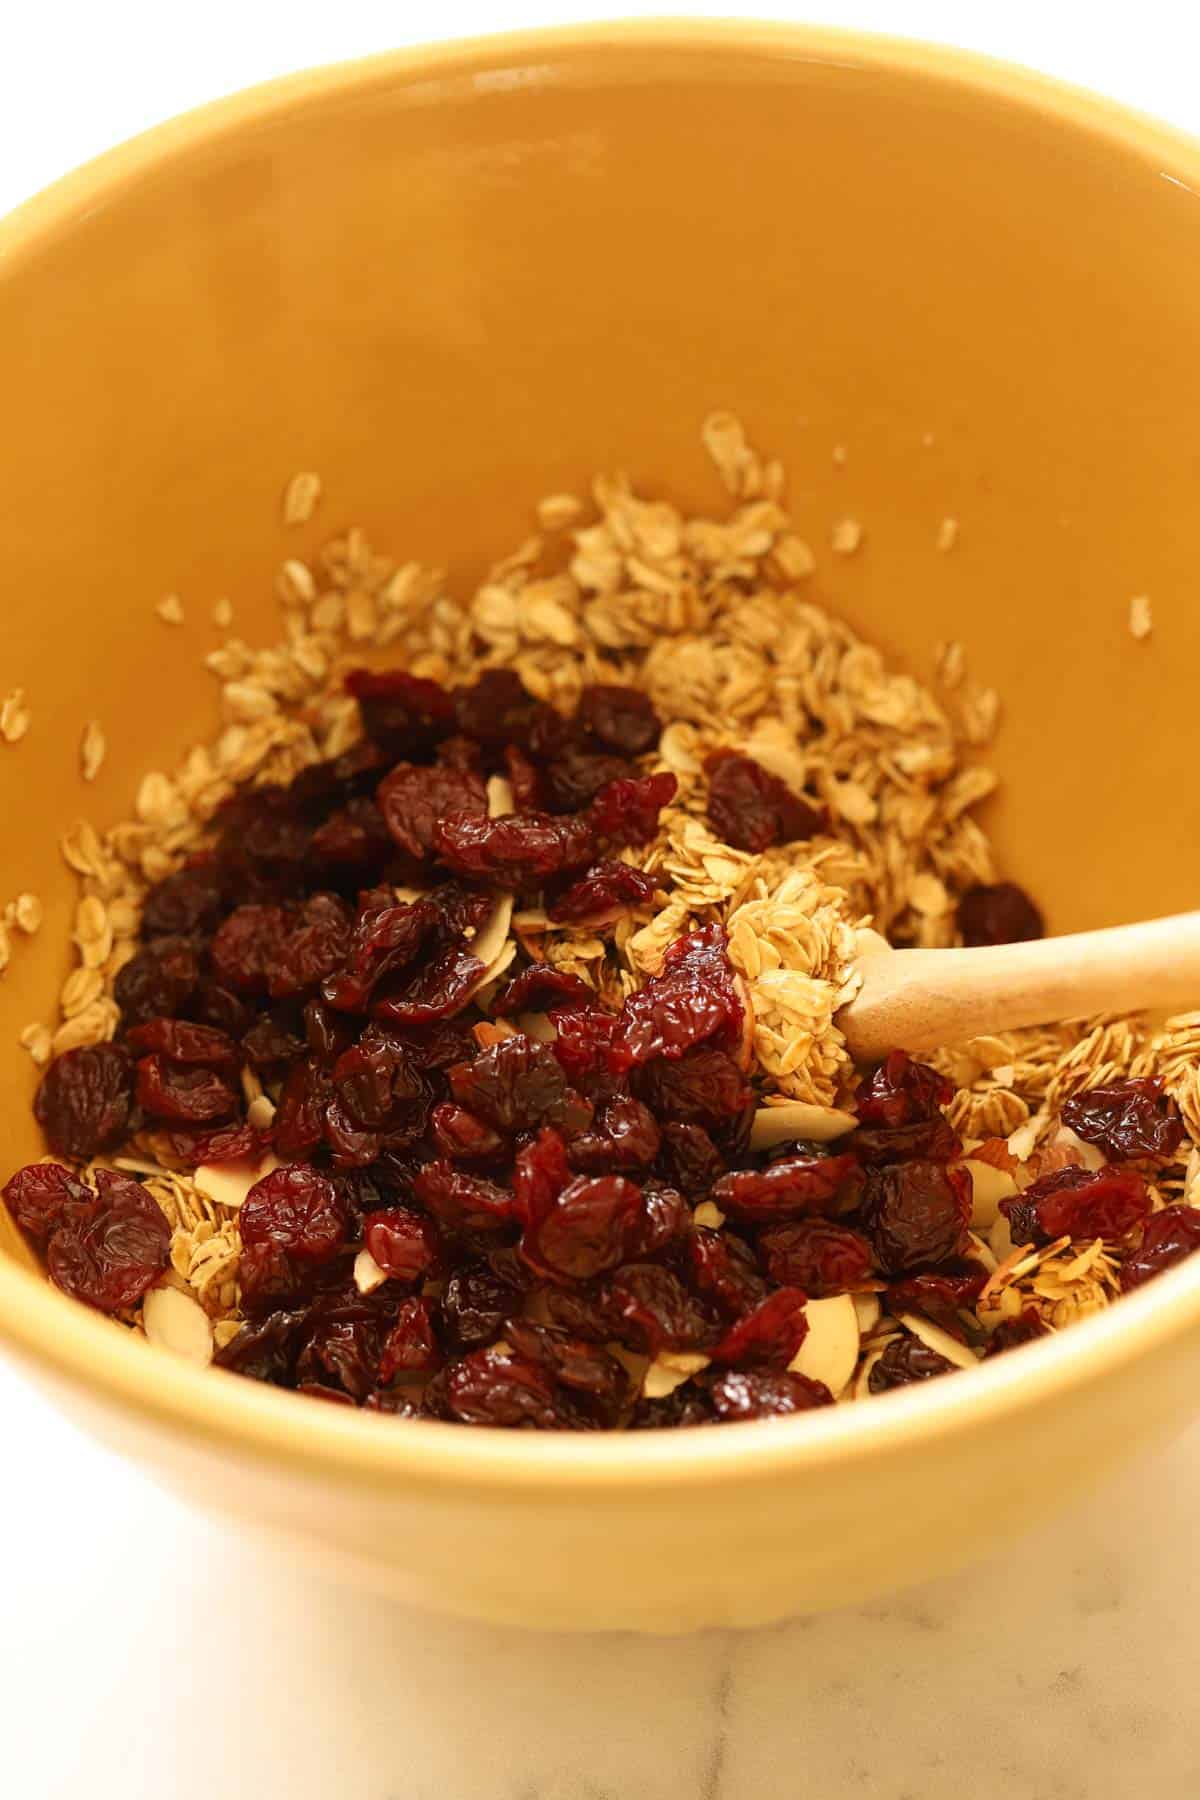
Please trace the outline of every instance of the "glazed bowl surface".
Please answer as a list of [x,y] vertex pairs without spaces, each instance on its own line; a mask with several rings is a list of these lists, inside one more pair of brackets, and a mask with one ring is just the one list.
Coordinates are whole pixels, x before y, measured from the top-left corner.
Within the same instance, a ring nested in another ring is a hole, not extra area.
[[[936,643],[956,637],[1006,702],[995,758],[1004,786],[988,817],[1004,867],[1040,897],[1057,931],[1188,909],[1200,880],[1195,570],[1200,560],[1200,147],[1144,118],[1029,74],[942,49],[816,30],[675,22],[517,36],[378,58],[275,82],[170,123],[74,174],[0,224],[0,489],[4,523],[5,687],[26,689],[32,729],[0,755],[9,887],[41,895],[47,920],[0,982],[7,1167],[41,1153],[29,1106],[35,1074],[17,1036],[46,1011],[64,975],[74,893],[56,839],[82,813],[105,825],[127,814],[140,776],[215,730],[211,602],[227,594],[249,642],[276,640],[275,566],[353,521],[394,554],[444,564],[464,584],[525,534],[535,500],[612,466],[689,507],[721,502],[696,433],[713,407],[738,412],[758,445],[786,460],[799,527],[819,545],[841,515],[864,521],[865,549],[851,560],[820,556],[814,591],[902,664],[927,677]],[[529,1626],[666,1630],[750,1624],[843,1603],[950,1568],[1011,1535],[1189,1417],[1200,1366],[1200,1270],[1177,1270],[1104,1315],[958,1379],[864,1406],[732,1429],[582,1438],[469,1430],[355,1414],[170,1360],[52,1291],[0,1216],[0,1341],[61,1406],[184,1495],[425,1606]],[[319,469],[326,493],[313,524],[284,533],[278,496],[297,468]],[[79,732],[101,720],[110,752],[91,788],[79,780]],[[1154,635],[1136,644],[1126,628],[1130,597],[1152,596]],[[168,591],[184,597],[185,624],[163,627],[153,606]],[[946,517],[961,522],[953,555],[932,549]]]

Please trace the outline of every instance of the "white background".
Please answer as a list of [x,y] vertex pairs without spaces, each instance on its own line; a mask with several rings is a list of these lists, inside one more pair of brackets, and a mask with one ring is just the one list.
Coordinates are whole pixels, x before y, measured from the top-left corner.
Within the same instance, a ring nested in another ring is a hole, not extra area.
[[[1194,1727],[1200,1432],[992,1566],[868,1611],[738,1639],[717,1635],[681,1643],[536,1638],[415,1618],[371,1597],[346,1596],[199,1521],[78,1435],[0,1366],[0,1535],[5,1547],[0,1636],[0,1793],[15,1800],[209,1800],[341,1800],[745,1800],[764,1794],[831,1800],[1082,1800],[1189,1800],[1200,1792],[1200,1732]],[[172,4],[157,0],[23,0],[5,10],[0,68],[0,211],[83,159],[177,110],[285,70],[429,38],[605,15],[571,0],[441,0],[435,10],[361,0]],[[1122,10],[1029,0],[818,0],[810,17],[946,40],[1031,63],[1200,130],[1200,94],[1186,0],[1147,0]],[[728,3],[694,12],[796,17],[795,8]]]

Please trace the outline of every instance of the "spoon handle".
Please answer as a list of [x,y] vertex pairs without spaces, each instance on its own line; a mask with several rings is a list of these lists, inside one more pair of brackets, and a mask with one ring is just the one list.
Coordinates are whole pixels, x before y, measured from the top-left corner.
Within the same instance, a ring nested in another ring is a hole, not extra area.
[[856,1060],[875,1061],[895,1047],[919,1053],[976,1036],[1103,1012],[1200,1007],[1200,911],[1059,938],[969,949],[870,949],[858,959],[863,989],[836,1017]]

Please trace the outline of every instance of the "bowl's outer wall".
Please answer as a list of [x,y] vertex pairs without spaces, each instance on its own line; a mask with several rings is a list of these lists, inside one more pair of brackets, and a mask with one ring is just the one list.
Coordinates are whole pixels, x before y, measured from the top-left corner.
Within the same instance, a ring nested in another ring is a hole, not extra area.
[[[0,450],[6,633],[0,689],[25,686],[34,720],[26,740],[0,751],[9,887],[41,894],[48,919],[0,985],[0,1061],[9,1094],[5,1162],[40,1151],[27,1104],[33,1071],[15,1039],[58,989],[73,900],[56,830],[83,813],[104,824],[128,812],[139,778],[215,728],[212,603],[226,594],[252,643],[277,637],[276,564],[353,521],[396,555],[444,563],[463,584],[528,531],[533,500],[615,466],[689,507],[724,504],[695,437],[706,411],[727,406],[791,469],[794,513],[819,554],[813,585],[890,654],[928,678],[937,641],[960,638],[975,676],[1003,693],[1006,721],[994,757],[1006,783],[989,816],[1004,868],[1040,897],[1056,930],[1190,908],[1200,872],[1200,806],[1192,693],[1200,630],[1193,590],[1200,538],[1200,236],[1195,153],[1178,140],[1066,117],[1054,95],[998,71],[976,86],[953,61],[783,32],[762,42],[679,31],[534,40],[373,65],[223,108],[211,128],[174,128],[149,166],[138,152],[30,209],[0,237]],[[580,1521],[546,1499],[532,1554],[519,1520],[443,1494],[435,1553],[424,1492],[312,1495],[293,1489],[295,1529],[372,1555],[385,1516],[397,1525],[388,1553],[423,1600],[535,1622],[689,1624],[827,1603],[957,1558],[998,1529],[1032,1451],[1060,1484],[1143,1429],[1131,1385],[1080,1396],[1075,1415],[978,1438],[944,1474],[955,1500],[897,1459],[869,1549],[848,1557],[838,1533],[864,1506],[845,1469],[785,1497],[748,1486],[741,1514],[690,1504],[696,1543],[727,1530],[756,1539],[753,1568],[663,1556],[668,1516]],[[278,519],[283,482],[301,466],[320,470],[326,494],[311,526],[285,533]],[[281,1488],[264,1469],[254,1485],[231,1457],[223,1499],[231,1509],[281,1518]],[[109,757],[90,789],[78,776],[79,733],[93,716],[107,732]],[[860,517],[866,545],[853,560],[827,554],[831,520]],[[1155,635],[1138,645],[1127,631],[1128,601],[1151,595]],[[212,1453],[193,1449],[173,1478],[201,1489]],[[170,590],[183,596],[186,624],[162,625],[153,604]],[[1181,1410],[1179,1382],[1162,1378],[1153,1423]],[[167,1434],[139,1425],[148,1464],[168,1459]],[[648,1596],[643,1603],[606,1554],[614,1540]],[[590,1571],[568,1598],[550,1599],[581,1556]],[[933,548],[943,517],[962,525],[953,553]],[[470,1558],[451,1548],[451,1520],[480,1550]]]

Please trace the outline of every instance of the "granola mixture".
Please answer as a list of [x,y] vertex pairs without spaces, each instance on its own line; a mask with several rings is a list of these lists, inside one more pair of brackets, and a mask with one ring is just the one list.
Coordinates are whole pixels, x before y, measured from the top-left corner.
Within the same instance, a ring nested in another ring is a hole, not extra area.
[[[702,436],[733,503],[721,519],[689,518],[613,475],[539,504],[538,529],[468,596],[450,594],[439,570],[392,562],[354,529],[278,572],[283,641],[258,651],[234,636],[207,658],[223,697],[221,735],[141,782],[133,818],[104,833],[77,822],[61,845],[82,886],[59,1020],[21,1034],[44,1074],[36,1108],[55,1158],[16,1174],[4,1198],[58,1285],[175,1352],[343,1403],[472,1423],[580,1427],[704,1423],[802,1410],[949,1373],[1096,1311],[1200,1242],[1200,1016],[1078,1020],[949,1047],[920,1065],[899,1050],[867,1075],[852,1067],[835,1016],[855,991],[855,934],[871,927],[899,946],[997,942],[1041,932],[1034,903],[998,873],[974,810],[996,783],[976,754],[997,728],[999,696],[969,680],[961,644],[938,645],[933,687],[897,672],[814,597],[816,555],[788,522],[781,466],[758,456],[733,416],[712,414]],[[41,919],[37,897],[21,894],[0,922],[0,964]],[[287,485],[284,524],[305,526],[322,500],[319,476],[304,471]],[[0,736],[15,745],[32,716],[19,688],[0,703]],[[80,740],[82,778],[93,780],[106,753],[102,723],[90,720]],[[835,556],[866,553],[863,523],[844,517],[828,535]],[[959,521],[943,520],[930,548],[952,551]],[[1130,630],[1149,631],[1149,603],[1134,602]],[[164,623],[184,618],[173,594],[155,608]]]

